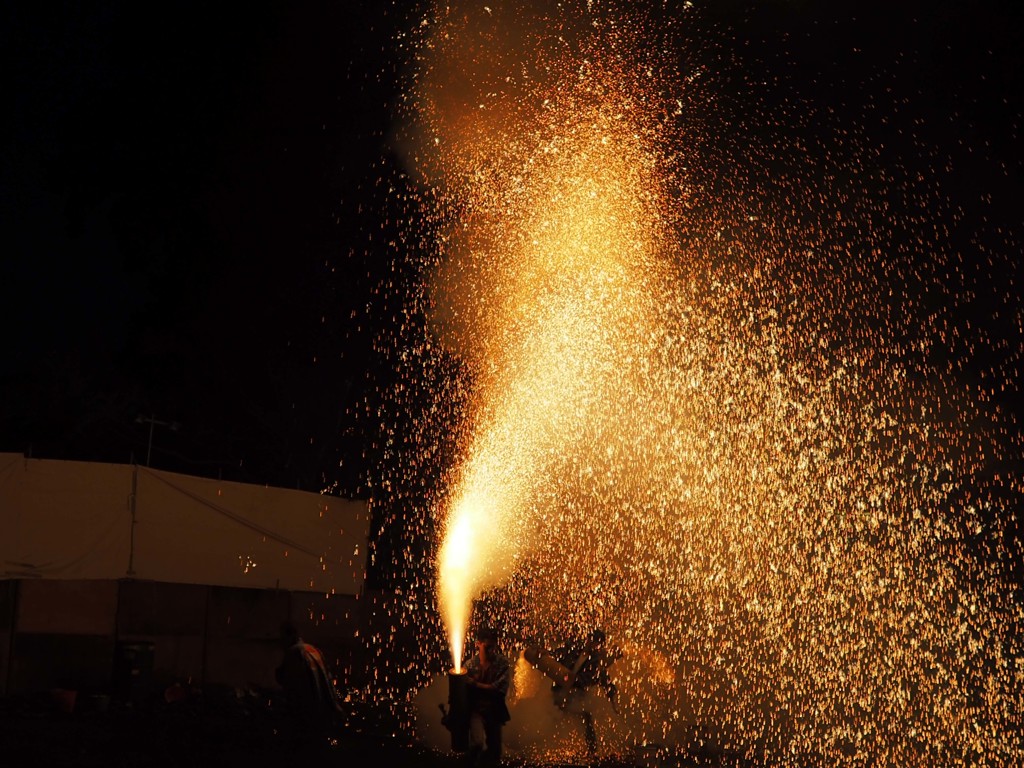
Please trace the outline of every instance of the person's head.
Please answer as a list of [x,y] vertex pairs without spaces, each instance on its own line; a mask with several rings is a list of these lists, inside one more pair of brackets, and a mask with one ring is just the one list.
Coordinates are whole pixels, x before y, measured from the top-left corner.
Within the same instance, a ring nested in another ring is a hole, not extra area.
[[603,630],[599,629],[594,629],[590,636],[590,644],[594,647],[599,647],[603,645],[606,639],[606,636]]
[[476,635],[476,643],[478,651],[482,658],[490,658],[494,656],[497,650],[498,635],[495,629],[486,626],[479,629]]
[[289,648],[294,645],[299,641],[300,637],[297,627],[290,621],[283,621],[280,626],[280,643],[283,648]]

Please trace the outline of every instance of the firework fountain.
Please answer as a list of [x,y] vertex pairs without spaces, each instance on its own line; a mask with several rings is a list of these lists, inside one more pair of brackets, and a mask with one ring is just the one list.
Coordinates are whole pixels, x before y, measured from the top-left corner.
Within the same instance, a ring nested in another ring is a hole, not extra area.
[[833,160],[794,139],[785,148],[773,147],[786,172],[757,179],[758,148],[731,149],[730,164],[712,160],[731,137],[713,134],[714,77],[667,41],[666,20],[571,4],[545,10],[496,3],[493,7],[448,5],[422,21],[405,148],[433,193],[428,211],[441,250],[426,287],[433,345],[459,360],[465,407],[458,415],[457,450],[438,509],[437,590],[457,673],[475,599],[483,595],[506,626],[525,634],[569,635],[601,625],[626,653],[615,669],[630,722],[616,726],[623,742],[683,742],[711,729],[722,747],[774,765],[1010,764],[1020,759],[1020,607],[1006,583],[1008,545],[999,522],[1013,511],[991,469],[1017,449],[998,412],[942,358],[942,336],[957,322],[954,296],[940,315],[909,294],[892,301],[895,271],[937,291],[947,259],[937,241],[923,242],[927,260],[895,247],[870,188],[887,184],[882,170],[857,195]]

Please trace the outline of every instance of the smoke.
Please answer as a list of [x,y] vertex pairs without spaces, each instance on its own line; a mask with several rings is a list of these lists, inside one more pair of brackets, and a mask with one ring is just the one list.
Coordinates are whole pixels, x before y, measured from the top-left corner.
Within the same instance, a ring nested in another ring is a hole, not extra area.
[[440,751],[447,751],[450,747],[450,734],[441,722],[441,706],[447,706],[448,696],[448,688],[447,675],[437,675],[417,691],[413,700],[416,716],[415,726],[417,736],[422,743],[431,748]]
[[[640,656],[628,653],[611,667],[611,677],[621,684],[617,706],[600,690],[577,691],[565,708],[557,706],[552,693],[552,681],[531,666],[520,654],[513,666],[514,674],[507,701],[511,717],[504,730],[503,739],[506,756],[533,762],[548,763],[560,760],[571,762],[588,753],[584,714],[591,716],[596,740],[596,759],[637,751],[635,745],[647,745],[652,749],[686,745],[692,737],[681,704],[666,681],[636,674],[629,669],[645,663]],[[447,676],[439,675],[417,692],[415,699],[417,735],[424,744],[439,751],[449,751],[451,734],[442,726],[439,705],[447,703]],[[656,698],[659,723],[652,727],[651,700]],[[636,687],[634,681],[646,679],[646,691]]]
[[557,91],[564,73],[558,62],[574,49],[588,18],[575,3],[511,2],[484,4],[466,1],[437,4],[422,20],[417,31],[418,42],[400,122],[396,127],[395,141],[408,169],[426,184],[455,198],[482,173],[495,166],[495,152],[514,145],[531,133],[543,108],[543,94]]

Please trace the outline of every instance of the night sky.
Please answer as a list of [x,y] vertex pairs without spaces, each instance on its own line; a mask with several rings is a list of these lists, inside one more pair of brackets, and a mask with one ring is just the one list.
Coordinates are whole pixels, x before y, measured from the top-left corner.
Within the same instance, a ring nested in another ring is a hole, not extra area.
[[[229,9],[218,4],[117,2],[63,5],[8,3],[0,25],[5,102],[1,165],[3,354],[0,372],[0,448],[42,458],[145,462],[150,428],[139,416],[181,425],[153,430],[152,466],[197,475],[359,496],[370,494],[380,447],[379,407],[392,379],[389,359],[374,344],[401,315],[401,282],[410,278],[413,255],[395,247],[394,221],[404,215],[403,179],[389,142],[403,58],[393,39],[416,16],[412,3],[256,3]],[[1004,302],[995,318],[986,292],[1020,283],[1019,259],[992,268],[985,252],[1018,252],[1021,232],[1021,4],[778,0],[760,3],[696,2],[706,28],[735,43],[732,66],[759,87],[759,109],[783,91],[855,120],[904,167],[935,171],[950,200],[966,211],[967,226],[952,234],[980,294],[971,321],[989,325],[998,351],[979,356],[978,369],[1015,371],[1020,352],[1020,302]],[[1011,380],[1006,398],[1010,408],[1019,386]],[[728,96],[742,102],[742,87]]]
[[0,447],[47,458],[145,462],[150,425],[135,422],[140,415],[181,426],[156,426],[151,465],[176,471],[314,490],[333,484],[346,495],[366,494],[366,442],[372,445],[374,426],[364,419],[379,387],[370,348],[384,311],[375,297],[388,269],[378,245],[384,199],[378,192],[395,79],[389,41],[401,20],[384,4],[257,4],[240,12],[198,4],[153,6],[117,2],[56,10],[25,2],[5,11],[2,26],[7,102],[3,146],[4,338]]

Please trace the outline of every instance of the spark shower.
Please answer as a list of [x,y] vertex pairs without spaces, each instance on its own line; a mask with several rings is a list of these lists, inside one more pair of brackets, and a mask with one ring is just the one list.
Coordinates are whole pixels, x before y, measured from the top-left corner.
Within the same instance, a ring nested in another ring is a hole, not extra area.
[[[1008,575],[1020,545],[1003,533],[1020,487],[997,471],[1019,448],[1013,427],[991,397],[997,382],[979,383],[963,375],[962,352],[975,342],[959,315],[964,299],[948,276],[957,259],[936,223],[957,213],[933,185],[882,163],[880,150],[854,125],[834,126],[810,104],[757,102],[730,108],[725,56],[701,34],[696,10],[625,12],[615,4],[456,3],[437,7],[405,41],[414,58],[404,109],[403,148],[422,189],[421,225],[436,244],[416,303],[428,320],[407,388],[435,398],[421,439],[449,431],[452,453],[436,503],[438,601],[458,668],[474,601],[482,596],[512,634],[579,634],[598,624],[645,663],[618,665],[627,708],[642,715],[634,739],[681,740],[693,724],[712,724],[732,748],[772,765],[1008,764],[1020,759],[1021,611]],[[894,196],[928,203],[897,219],[888,201]]]

